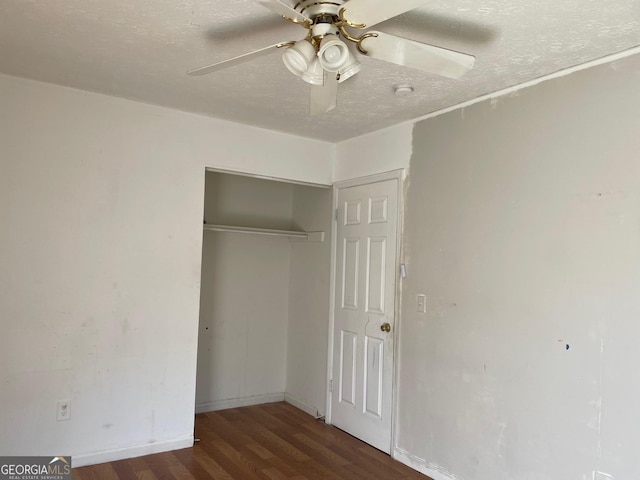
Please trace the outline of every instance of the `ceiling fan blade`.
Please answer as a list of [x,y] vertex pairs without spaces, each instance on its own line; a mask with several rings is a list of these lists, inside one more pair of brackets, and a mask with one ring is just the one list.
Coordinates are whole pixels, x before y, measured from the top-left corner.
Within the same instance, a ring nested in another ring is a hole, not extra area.
[[380,32],[367,32],[373,35],[365,38],[361,44],[368,56],[399,65],[405,66],[453,79],[458,78],[473,68],[475,60],[474,56],[442,48]]
[[187,75],[204,75],[241,64],[266,55],[277,49],[293,45],[296,42],[284,42],[273,45],[248,53],[223,61],[219,62],[203,67],[188,71]]
[[302,14],[280,0],[257,0],[257,3],[272,11],[277,14],[290,19],[296,22],[303,23],[307,22],[309,23],[313,23],[311,19]]
[[338,83],[337,74],[325,71],[324,76],[324,85],[311,85],[310,102],[310,115],[313,116],[324,114],[334,109],[337,105]]
[[364,24],[364,28],[368,28],[379,23],[426,4],[428,0],[349,0],[344,5],[344,18],[352,24]]

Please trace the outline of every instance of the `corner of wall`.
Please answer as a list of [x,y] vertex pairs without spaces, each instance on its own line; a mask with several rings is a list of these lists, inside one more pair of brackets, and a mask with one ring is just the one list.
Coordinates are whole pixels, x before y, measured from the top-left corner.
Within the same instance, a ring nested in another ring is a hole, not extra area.
[[333,183],[391,171],[408,168],[412,152],[413,122],[394,126],[358,137],[344,141],[336,145],[333,173]]
[[393,452],[393,458],[396,460],[429,477],[433,480],[463,480],[438,466],[429,463],[425,460],[410,453],[403,449],[396,447]]

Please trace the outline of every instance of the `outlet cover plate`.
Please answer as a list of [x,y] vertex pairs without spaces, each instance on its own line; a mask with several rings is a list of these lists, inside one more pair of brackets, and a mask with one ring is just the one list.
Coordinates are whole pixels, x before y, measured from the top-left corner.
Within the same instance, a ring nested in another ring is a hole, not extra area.
[[417,297],[417,312],[420,313],[426,313],[426,295],[422,294],[418,294]]
[[71,413],[70,409],[71,405],[71,400],[59,400],[57,404],[57,413],[56,417],[57,421],[65,421],[70,419],[70,415]]

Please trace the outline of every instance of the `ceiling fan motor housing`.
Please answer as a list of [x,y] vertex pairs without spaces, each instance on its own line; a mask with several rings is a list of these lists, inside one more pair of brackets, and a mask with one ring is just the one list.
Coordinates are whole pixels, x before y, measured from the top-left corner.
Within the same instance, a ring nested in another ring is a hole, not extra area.
[[330,15],[336,18],[340,9],[346,0],[333,0],[329,1],[307,0],[301,0],[294,5],[294,9],[308,17],[315,20],[315,17],[322,15]]

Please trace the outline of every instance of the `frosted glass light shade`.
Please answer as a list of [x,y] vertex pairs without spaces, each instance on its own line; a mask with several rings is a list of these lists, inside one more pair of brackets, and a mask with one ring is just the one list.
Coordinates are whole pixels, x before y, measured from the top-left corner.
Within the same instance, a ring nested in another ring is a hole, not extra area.
[[318,54],[318,56],[320,63],[325,70],[331,72],[338,72],[348,62],[350,53],[346,44],[333,34],[329,34],[324,37],[321,42]]
[[361,63],[357,59],[352,53],[349,53],[349,57],[346,63],[339,71],[340,76],[339,83],[341,83],[350,78],[356,74],[360,71],[362,67]]
[[318,58],[315,58],[308,69],[302,75],[302,80],[310,84],[315,85],[323,85],[324,81],[324,70],[319,62]]
[[302,76],[309,68],[316,55],[315,49],[309,41],[305,40],[301,40],[291,47],[287,48],[283,54],[282,57],[283,62],[288,69],[296,76]]

